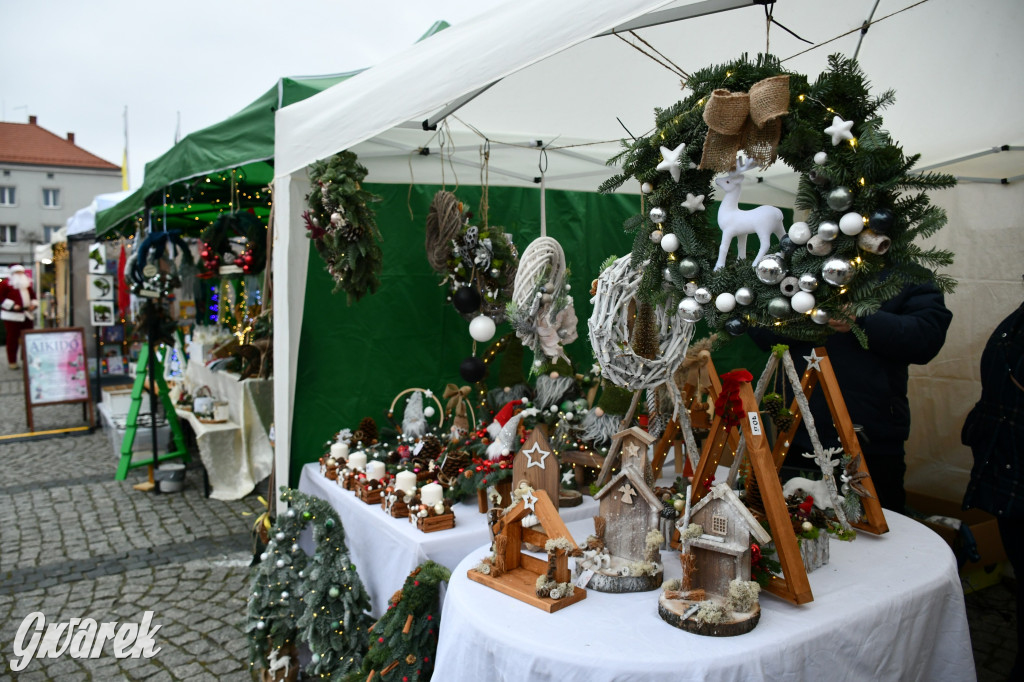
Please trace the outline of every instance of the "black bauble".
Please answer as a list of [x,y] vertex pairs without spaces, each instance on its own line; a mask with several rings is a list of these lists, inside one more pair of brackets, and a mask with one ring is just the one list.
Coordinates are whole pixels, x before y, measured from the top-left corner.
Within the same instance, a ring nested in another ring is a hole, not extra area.
[[483,361],[479,358],[471,356],[464,359],[460,365],[459,371],[462,379],[470,383],[475,383],[483,379],[486,374],[486,367]]
[[794,243],[788,235],[784,235],[780,241],[780,249],[784,256],[787,257],[791,256],[797,249],[798,245]]
[[742,317],[735,317],[726,321],[724,325],[725,330],[732,336],[739,336],[744,334],[747,328],[747,323]]
[[874,211],[870,214],[868,225],[871,230],[878,234],[886,234],[893,224],[895,217],[892,211],[888,209],[882,208]]
[[480,308],[482,302],[480,294],[474,287],[468,286],[463,286],[456,290],[452,296],[452,302],[457,311],[464,314],[468,314],[474,312]]

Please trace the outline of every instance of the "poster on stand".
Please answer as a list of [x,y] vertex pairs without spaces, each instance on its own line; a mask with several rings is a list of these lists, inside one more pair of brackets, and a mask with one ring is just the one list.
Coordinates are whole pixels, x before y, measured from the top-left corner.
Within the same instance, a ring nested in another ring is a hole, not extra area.
[[90,274],[88,288],[88,300],[93,301],[111,301],[114,297],[114,278],[110,275],[100,275]]
[[89,274],[107,274],[105,250],[102,244],[97,242],[89,246],[88,260]]
[[115,319],[112,301],[94,301],[90,303],[91,323],[93,327],[100,327],[111,326],[115,324]]
[[25,400],[29,430],[34,432],[33,408],[38,406],[81,402],[87,407],[90,427],[94,426],[94,418],[90,383],[85,352],[85,340],[83,327],[23,330],[22,361],[24,376]]

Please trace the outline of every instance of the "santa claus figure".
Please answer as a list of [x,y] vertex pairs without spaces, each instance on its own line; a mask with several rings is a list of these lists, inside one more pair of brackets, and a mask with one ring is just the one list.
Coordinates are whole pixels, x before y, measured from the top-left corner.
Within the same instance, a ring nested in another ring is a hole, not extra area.
[[15,265],[10,268],[10,277],[0,282],[0,318],[3,322],[6,333],[7,356],[10,369],[17,369],[17,354],[22,331],[33,327],[34,311],[39,305],[30,279],[21,265]]

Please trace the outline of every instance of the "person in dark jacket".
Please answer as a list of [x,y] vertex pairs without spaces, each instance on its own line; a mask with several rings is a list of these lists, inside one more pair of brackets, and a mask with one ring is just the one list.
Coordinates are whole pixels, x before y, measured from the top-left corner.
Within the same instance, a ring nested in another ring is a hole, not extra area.
[[[905,505],[904,477],[905,471],[905,444],[910,432],[910,408],[907,396],[909,364],[927,364],[936,356],[944,343],[953,314],[945,307],[943,294],[932,285],[908,285],[873,314],[856,320],[868,337],[868,349],[863,348],[846,323],[837,319],[829,322],[835,331],[824,344],[853,424],[858,426],[862,451],[882,507],[903,513]],[[776,343],[788,343],[798,374],[802,374],[815,345],[782,337],[764,329],[753,329],[748,332],[759,347],[766,350]],[[826,449],[840,444],[823,392],[819,386],[812,394],[810,405],[822,445]],[[788,469],[814,469],[802,455],[813,451],[809,437],[801,424],[784,463]],[[787,384],[786,395],[791,399],[793,393]]]
[[[981,398],[967,416],[961,435],[963,444],[971,447],[974,458],[970,481],[963,501],[964,508],[979,508],[995,515],[1003,545],[1018,580],[1024,571],[1024,481],[1021,468],[1024,451],[1024,303],[997,326],[987,343],[981,357]],[[1024,604],[1019,588],[1017,594],[1018,657],[1009,679],[1021,679],[1020,653],[1024,648],[1021,624],[1024,617]]]

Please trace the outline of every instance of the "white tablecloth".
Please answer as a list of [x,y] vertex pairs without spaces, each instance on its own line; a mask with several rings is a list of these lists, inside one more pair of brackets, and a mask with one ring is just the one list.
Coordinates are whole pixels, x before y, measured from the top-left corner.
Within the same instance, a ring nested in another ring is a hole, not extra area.
[[[369,505],[359,500],[352,491],[347,491],[320,474],[318,462],[303,466],[298,490],[328,501],[341,517],[345,530],[348,549],[359,574],[371,597],[372,614],[378,618],[386,609],[387,600],[401,587],[409,573],[423,561],[430,559],[453,570],[467,554],[490,540],[485,514],[479,513],[476,500],[455,505],[455,528],[428,533],[422,532],[406,519],[397,519],[385,514],[379,505]],[[594,531],[591,518],[597,513],[597,504],[590,496],[584,496],[582,505],[559,510],[565,521],[579,521],[590,528],[582,536]],[[434,679],[445,680],[435,675]]]
[[192,395],[200,386],[209,386],[215,398],[228,401],[230,422],[225,425],[207,425],[188,418],[195,431],[202,459],[207,470],[213,498],[224,500],[240,499],[250,493],[258,482],[269,476],[273,463],[273,454],[268,435],[273,409],[273,380],[254,379],[238,380],[238,375],[225,372],[212,372],[200,362],[190,362],[186,368],[185,385]]
[[[975,671],[963,597],[953,554],[941,538],[917,522],[886,511],[890,532],[880,538],[863,533],[852,543],[831,541],[831,562],[808,575],[815,601],[798,607],[768,594],[761,595],[761,621],[750,634],[719,638],[688,634],[665,623],[657,614],[658,591],[635,594],[605,594],[590,590],[585,600],[550,615],[466,578],[466,571],[490,552],[485,545],[470,553],[454,571],[445,599],[434,679],[451,682],[487,680],[493,682],[566,682],[702,680],[838,681],[975,680]],[[667,578],[680,576],[678,553],[664,552]],[[578,540],[592,531],[586,523],[568,526]]]

